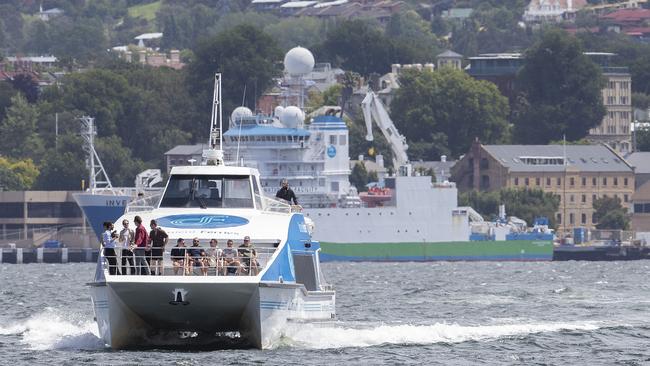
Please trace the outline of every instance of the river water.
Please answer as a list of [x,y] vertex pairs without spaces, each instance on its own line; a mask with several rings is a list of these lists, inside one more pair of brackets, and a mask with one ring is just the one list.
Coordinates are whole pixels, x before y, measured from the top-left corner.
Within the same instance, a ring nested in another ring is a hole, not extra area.
[[94,264],[58,264],[0,265],[0,364],[23,365],[55,364],[74,365],[124,365],[315,364],[439,364],[446,365],[501,364],[634,365],[650,364],[650,261],[628,262],[466,263],[325,263],[322,271],[337,290],[337,323],[322,328],[306,325],[288,327],[270,350],[231,349],[185,352],[162,350],[132,351],[112,351],[104,347],[98,338],[86,283],[93,277]]

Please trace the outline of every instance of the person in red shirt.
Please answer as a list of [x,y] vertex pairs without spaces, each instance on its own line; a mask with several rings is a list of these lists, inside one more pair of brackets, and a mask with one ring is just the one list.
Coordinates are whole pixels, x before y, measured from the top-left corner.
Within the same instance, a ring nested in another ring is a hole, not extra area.
[[137,273],[141,275],[151,275],[150,270],[148,264],[146,260],[146,254],[145,252],[149,250],[148,238],[148,234],[146,228],[142,224],[142,220],[139,216],[135,216],[134,221],[136,228],[134,237],[134,241],[135,249],[134,248],[135,265],[137,269]]

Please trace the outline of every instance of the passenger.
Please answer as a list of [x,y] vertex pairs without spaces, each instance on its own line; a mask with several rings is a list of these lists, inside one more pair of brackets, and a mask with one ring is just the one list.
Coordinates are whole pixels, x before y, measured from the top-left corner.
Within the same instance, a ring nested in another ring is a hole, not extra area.
[[258,263],[256,259],[257,257],[256,251],[251,244],[249,236],[245,236],[243,244],[239,246],[238,252],[242,260],[242,264],[249,275],[257,275],[258,269]]
[[121,250],[121,274],[126,275],[127,273],[127,268],[126,264],[129,263],[130,269],[130,274],[133,275],[135,274],[134,260],[133,255],[132,248],[134,237],[134,231],[129,228],[129,221],[125,219],[122,222],[123,227],[119,234],[118,240],[120,244]]
[[207,258],[207,265],[209,269],[214,269],[216,275],[219,273],[219,269],[223,266],[221,258],[223,252],[218,247],[218,243],[217,239],[210,239],[210,248],[206,250]]
[[238,258],[238,251],[232,246],[234,245],[233,240],[228,239],[227,242],[227,247],[222,250],[223,264],[222,275],[235,274],[239,274],[241,269],[241,264]]
[[149,241],[151,248],[151,259],[153,267],[152,271],[152,275],[162,275],[163,271],[163,256],[164,248],[168,242],[168,234],[162,229],[158,226],[156,220],[151,220],[150,223],[151,230],[149,236]]
[[103,248],[104,256],[108,262],[109,272],[110,275],[115,275],[117,272],[117,263],[116,259],[115,248],[117,233],[113,232],[113,224],[110,222],[104,222],[103,226],[105,230],[102,236],[102,244]]
[[184,243],[184,239],[180,238],[177,240],[177,244],[171,251],[171,257],[174,275],[177,275],[180,269],[185,269],[184,272],[185,274],[187,272],[186,267],[187,269],[186,262],[186,249]]
[[135,261],[135,266],[137,267],[137,271],[139,275],[150,275],[149,267],[145,257],[148,249],[151,249],[148,245],[148,235],[146,230],[142,224],[142,220],[139,216],[135,216],[134,221],[136,228],[134,238],[134,243],[135,247],[134,251]]
[[202,275],[207,275],[207,269],[205,261],[206,254],[204,250],[200,246],[200,242],[198,238],[194,238],[192,246],[190,249],[190,263],[192,267],[200,267]]
[[288,180],[286,179],[282,179],[281,184],[281,188],[277,191],[276,196],[276,198],[278,198],[282,199],[286,201],[290,204],[293,202],[294,205],[298,205],[297,197],[296,196],[294,192],[289,187]]

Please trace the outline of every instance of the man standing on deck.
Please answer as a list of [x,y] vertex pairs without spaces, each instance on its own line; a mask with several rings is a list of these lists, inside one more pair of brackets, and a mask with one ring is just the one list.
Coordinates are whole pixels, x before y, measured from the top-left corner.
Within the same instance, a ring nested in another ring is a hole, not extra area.
[[280,190],[278,190],[276,194],[276,198],[279,198],[289,202],[289,204],[292,204],[292,200],[294,205],[298,205],[298,202],[295,193],[289,187],[289,185],[287,179],[283,179],[281,183],[281,187]]
[[138,274],[150,275],[150,271],[145,256],[145,252],[148,248],[148,235],[147,231],[142,224],[142,220],[139,216],[135,216],[134,221],[136,225],[135,235],[134,240],[135,247],[134,251],[135,261],[135,265],[137,269]]

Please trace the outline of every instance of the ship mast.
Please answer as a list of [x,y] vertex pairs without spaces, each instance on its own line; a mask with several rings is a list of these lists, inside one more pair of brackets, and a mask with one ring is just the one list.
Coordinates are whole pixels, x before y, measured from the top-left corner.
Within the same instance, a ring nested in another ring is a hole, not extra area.
[[94,194],[99,189],[108,189],[112,188],[112,184],[94,147],[94,136],[97,134],[94,123],[94,118],[87,116],[83,116],[80,118],[81,124],[81,136],[85,142],[83,147],[84,151],[88,153],[87,164],[89,171],[89,191]]
[[209,165],[223,165],[222,133],[222,102],[221,73],[216,73],[215,76],[213,98],[210,132],[208,141],[209,149],[203,151],[204,164]]

